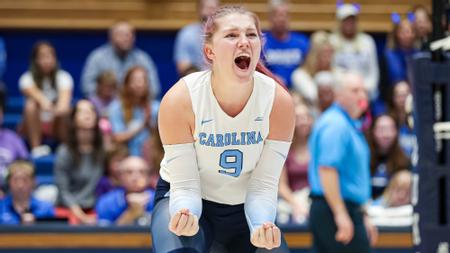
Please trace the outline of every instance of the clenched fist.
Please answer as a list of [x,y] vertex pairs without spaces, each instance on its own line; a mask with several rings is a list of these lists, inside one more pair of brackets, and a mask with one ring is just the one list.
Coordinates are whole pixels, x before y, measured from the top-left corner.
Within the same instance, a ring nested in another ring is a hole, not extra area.
[[255,230],[254,231],[251,236],[251,243],[255,246],[261,248],[265,248],[269,250],[279,247],[281,243],[281,234],[280,230],[277,226],[270,222],[266,222],[260,227]]
[[190,212],[188,209],[182,209],[176,213],[173,217],[171,217],[169,224],[169,230],[178,236],[192,236],[198,233],[198,229],[199,231],[198,217]]

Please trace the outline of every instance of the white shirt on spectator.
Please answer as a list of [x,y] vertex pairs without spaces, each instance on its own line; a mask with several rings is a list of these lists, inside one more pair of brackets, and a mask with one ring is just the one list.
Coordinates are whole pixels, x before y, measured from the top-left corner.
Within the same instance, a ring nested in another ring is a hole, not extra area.
[[295,91],[299,92],[305,100],[306,99],[309,103],[313,104],[317,102],[318,97],[317,84],[315,83],[313,78],[310,73],[303,68],[299,68],[301,69],[296,69],[293,73],[291,77],[293,86],[292,86]]
[[355,37],[353,40],[348,40],[338,33],[333,33],[330,37],[330,41],[335,51],[333,63],[333,68],[337,67],[341,69],[354,71],[360,74],[364,79],[364,84],[367,89],[369,96],[372,101],[377,98],[378,92],[379,71],[376,47],[373,38],[368,34],[360,32]]
[[[56,80],[55,86],[57,87],[52,87],[51,82],[49,78],[44,78],[42,85],[42,91],[45,97],[54,103],[58,97],[58,92],[62,90],[69,90],[73,88],[73,79],[69,73],[63,70],[58,70],[56,74]],[[20,77],[19,82],[19,87],[21,91],[34,86],[37,87],[30,71],[27,71]]]

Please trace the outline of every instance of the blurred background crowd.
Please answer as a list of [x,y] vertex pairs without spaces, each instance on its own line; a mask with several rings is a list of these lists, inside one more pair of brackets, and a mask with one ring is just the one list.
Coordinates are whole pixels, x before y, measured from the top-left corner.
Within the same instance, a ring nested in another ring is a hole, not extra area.
[[[88,54],[76,84],[73,75],[62,68],[60,63],[68,60],[59,57],[54,45],[45,39],[36,41],[29,54],[29,67],[12,83],[2,83],[0,101],[0,224],[29,224],[53,219],[73,225],[85,224],[116,225],[134,224],[147,225],[150,221],[155,186],[159,176],[159,165],[164,154],[158,133],[157,118],[160,99],[165,91],[159,77],[158,59],[136,45],[137,38],[134,26],[126,20],[118,20],[108,30],[108,40]],[[310,33],[303,33],[291,30],[289,15],[291,9],[289,1],[272,0],[267,2],[267,18],[269,26],[264,35],[265,44],[262,56],[267,67],[282,80],[291,93],[295,102],[296,124],[294,139],[281,178],[279,188],[279,210],[277,220],[278,224],[303,224],[308,221],[309,203],[308,165],[310,158],[308,139],[316,119],[333,104],[336,79],[346,70],[354,71],[364,77],[364,83],[370,99],[370,106],[364,116],[362,125],[371,153],[370,166],[372,197],[369,212],[376,224],[411,225],[412,208],[410,198],[416,140],[413,127],[409,122],[412,99],[410,61],[414,54],[428,49],[432,30],[429,8],[422,6],[412,6],[408,15],[391,14],[392,29],[386,37],[385,48],[379,50],[372,36],[362,30],[359,25],[360,6],[356,4],[337,4],[335,14],[336,29],[331,31],[321,30]],[[173,52],[177,78],[207,68],[202,53],[202,24],[220,3],[216,0],[200,0],[198,4],[199,21],[185,26],[176,33]],[[6,50],[10,47],[0,37],[0,81],[7,70],[7,57],[15,57]],[[11,108],[11,87],[17,87],[20,92],[15,98],[21,109]],[[393,224],[391,217],[405,217]]]

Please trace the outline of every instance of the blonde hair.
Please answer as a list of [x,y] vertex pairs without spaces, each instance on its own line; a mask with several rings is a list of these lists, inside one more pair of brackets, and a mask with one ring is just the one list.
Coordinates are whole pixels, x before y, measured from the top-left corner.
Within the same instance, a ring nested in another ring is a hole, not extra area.
[[307,56],[304,64],[303,67],[309,74],[313,76],[316,74],[317,70],[317,60],[318,54],[321,50],[327,46],[331,47],[332,49],[332,46],[329,40],[330,35],[328,32],[324,31],[317,31],[311,35],[311,47]]
[[412,173],[408,170],[404,169],[397,172],[394,175],[391,179],[388,185],[383,194],[384,198],[385,198],[385,202],[388,207],[392,206],[392,194],[394,190],[399,188],[400,187],[405,184],[405,179],[409,181],[406,182],[410,185],[408,186],[411,187],[412,181]]
[[392,31],[388,34],[388,40],[387,42],[388,48],[393,49],[395,49],[399,47],[399,40],[397,34],[401,28],[408,25],[414,35],[415,38],[416,36],[416,32],[412,23],[407,19],[402,19],[398,24],[394,24],[393,27]]
[[31,162],[23,160],[17,160],[13,162],[8,166],[7,176],[7,180],[8,182],[12,174],[16,172],[21,170],[27,172],[30,176],[30,177],[34,178],[35,174],[35,171],[34,166]]
[[112,86],[117,87],[117,82],[116,75],[111,71],[104,71],[99,74],[96,79],[97,84],[102,84],[104,83],[114,85]]

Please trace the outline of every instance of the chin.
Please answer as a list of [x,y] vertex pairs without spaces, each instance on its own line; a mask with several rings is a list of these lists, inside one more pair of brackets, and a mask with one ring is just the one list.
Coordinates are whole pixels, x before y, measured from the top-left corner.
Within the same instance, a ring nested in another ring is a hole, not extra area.
[[251,71],[248,69],[244,71],[240,69],[237,68],[233,70],[235,77],[241,81],[243,81],[251,79],[253,75],[253,71]]

